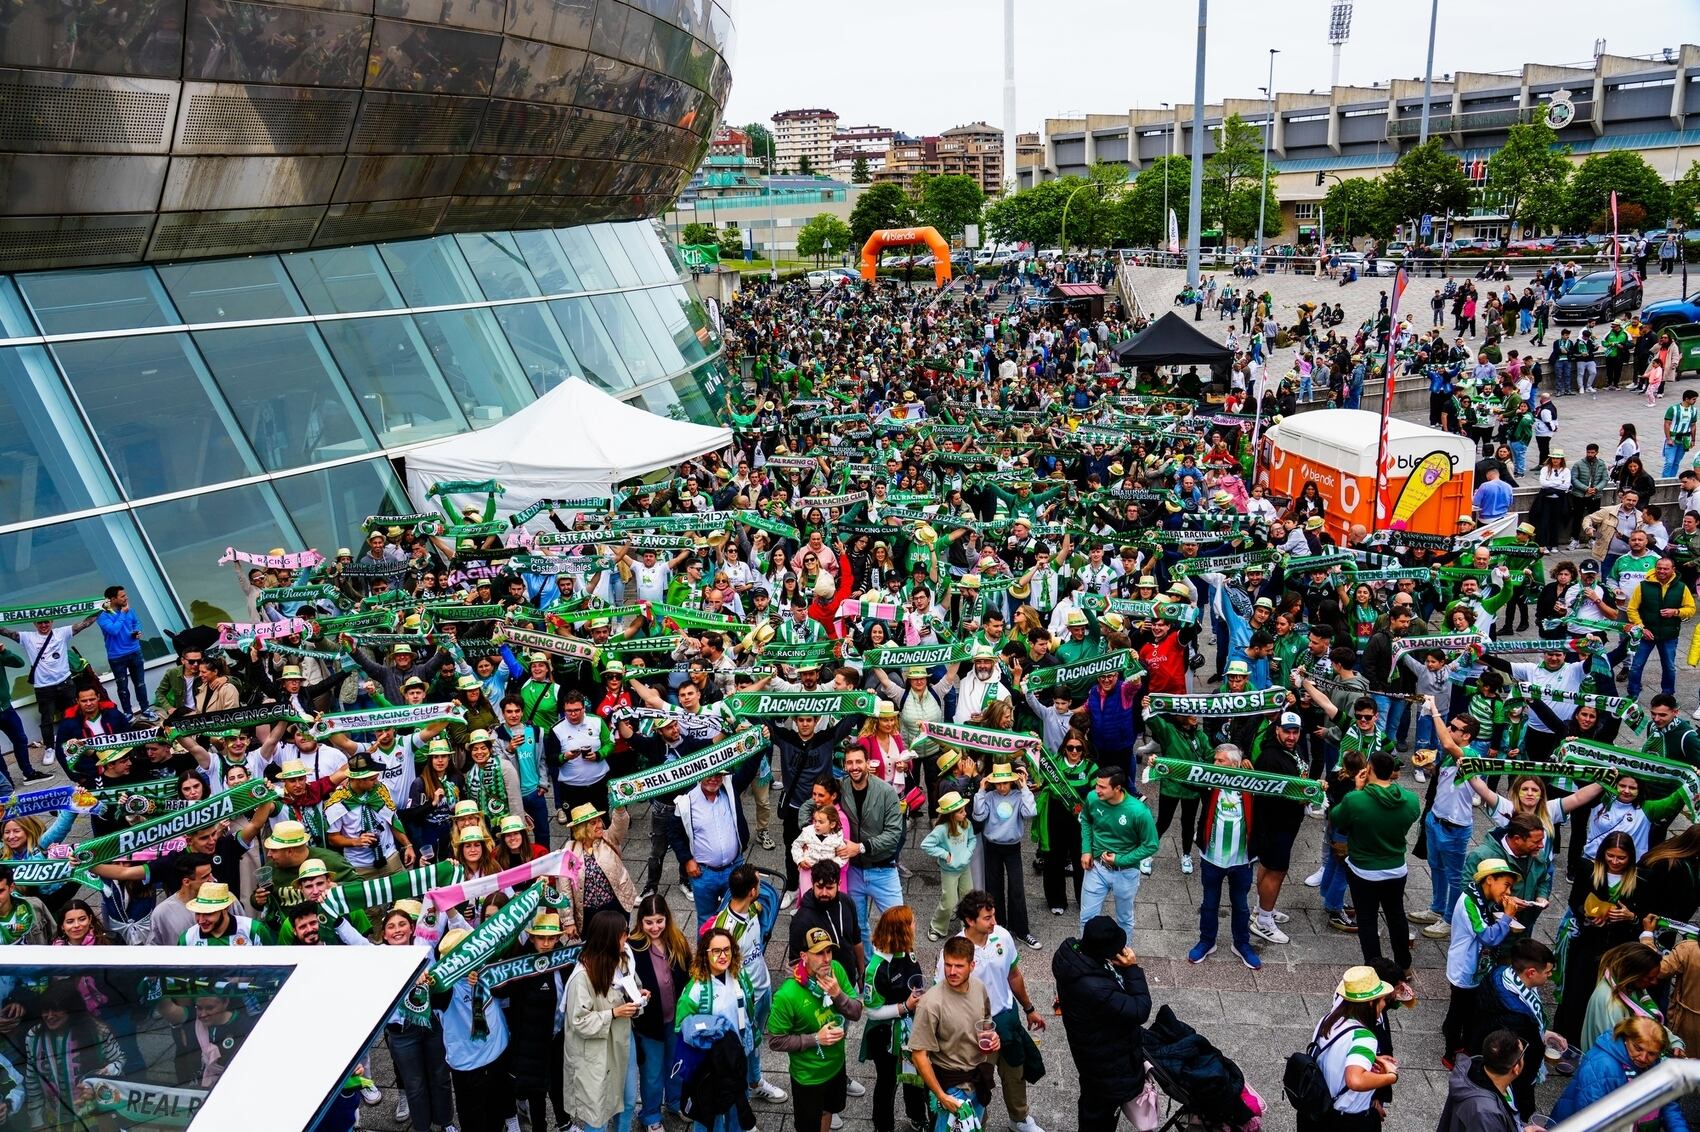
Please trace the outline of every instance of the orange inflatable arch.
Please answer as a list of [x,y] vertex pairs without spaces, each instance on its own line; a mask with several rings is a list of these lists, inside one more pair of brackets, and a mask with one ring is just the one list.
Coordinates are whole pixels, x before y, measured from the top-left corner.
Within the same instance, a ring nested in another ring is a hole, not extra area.
[[952,267],[949,246],[934,227],[922,227],[874,231],[863,248],[861,262],[861,276],[870,283],[875,280],[879,254],[884,248],[925,243],[935,255],[935,285],[942,289],[952,277]]

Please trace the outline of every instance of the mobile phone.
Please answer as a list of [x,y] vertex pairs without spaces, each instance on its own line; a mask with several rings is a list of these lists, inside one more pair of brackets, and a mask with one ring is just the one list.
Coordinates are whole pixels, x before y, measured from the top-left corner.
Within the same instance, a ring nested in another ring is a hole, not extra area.
[[255,884],[257,889],[270,888],[273,880],[273,868],[269,865],[262,865],[257,868],[255,876]]

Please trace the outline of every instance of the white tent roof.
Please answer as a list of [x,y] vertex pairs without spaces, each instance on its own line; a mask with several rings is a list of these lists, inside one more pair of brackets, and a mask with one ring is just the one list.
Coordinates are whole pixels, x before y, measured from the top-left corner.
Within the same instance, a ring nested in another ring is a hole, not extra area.
[[544,498],[582,498],[606,493],[611,485],[692,459],[731,443],[731,430],[665,418],[620,401],[578,378],[570,378],[531,405],[488,429],[460,435],[409,452],[405,459],[409,493],[417,505],[425,505],[429,488],[439,481],[495,479],[508,489],[498,500],[500,512],[508,515]]
[[[1266,435],[1279,448],[1352,475],[1374,474],[1381,427],[1380,413],[1364,410],[1331,409],[1292,414],[1268,430]],[[1468,439],[1394,416],[1388,422],[1389,444],[1395,452],[1441,450],[1455,455],[1454,466],[1473,467],[1473,446]]]

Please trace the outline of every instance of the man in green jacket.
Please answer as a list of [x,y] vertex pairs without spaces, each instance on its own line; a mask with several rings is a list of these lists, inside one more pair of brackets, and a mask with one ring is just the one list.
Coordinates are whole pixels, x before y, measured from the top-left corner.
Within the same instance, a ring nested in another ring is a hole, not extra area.
[[1397,784],[1399,764],[1395,757],[1384,752],[1371,755],[1367,784],[1351,792],[1329,810],[1329,821],[1347,837],[1347,873],[1359,924],[1358,936],[1365,965],[1372,965],[1381,955],[1377,914],[1385,914],[1394,962],[1408,974],[1412,968],[1409,927],[1404,908],[1404,892],[1407,878],[1406,849],[1409,829],[1419,819],[1421,808],[1418,796]]
[[1081,898],[1081,927],[1101,912],[1105,898],[1114,892],[1117,921],[1131,941],[1134,924],[1134,903],[1141,879],[1139,864],[1153,855],[1158,847],[1158,837],[1153,816],[1141,800],[1126,791],[1126,776],[1120,768],[1100,768],[1091,797],[1087,797],[1082,815],[1082,867],[1086,872]]
[[1571,466],[1571,480],[1570,493],[1572,506],[1570,549],[1578,549],[1582,521],[1601,506],[1611,470],[1599,456],[1600,446],[1595,442],[1586,446],[1586,456]]

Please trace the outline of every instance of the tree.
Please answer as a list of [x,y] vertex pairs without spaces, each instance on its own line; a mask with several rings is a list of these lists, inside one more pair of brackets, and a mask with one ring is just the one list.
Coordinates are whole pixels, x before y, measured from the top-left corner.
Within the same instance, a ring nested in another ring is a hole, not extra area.
[[1088,177],[1073,175],[1042,182],[1037,186],[1001,197],[985,207],[984,221],[988,234],[1002,244],[1025,242],[1040,246],[1059,245],[1065,237],[1062,226],[1065,208],[1067,213],[1067,241],[1070,246],[1105,246],[1127,240],[1126,212],[1122,200],[1126,183],[1125,167],[1109,163],[1093,166]]
[[1264,187],[1267,196],[1261,194],[1256,184],[1236,188],[1229,195],[1222,213],[1222,220],[1226,234],[1241,240],[1253,240],[1256,236],[1260,211],[1264,219],[1263,237],[1279,236],[1285,228],[1272,175]]
[[846,252],[852,245],[852,233],[849,225],[829,212],[815,215],[799,232],[797,240],[797,253],[799,257],[820,259],[823,255]]
[[1612,230],[1610,207],[1611,192],[1616,191],[1619,208],[1619,231],[1628,231],[1640,225],[1630,225],[1623,216],[1623,208],[1632,203],[1643,209],[1646,221],[1660,227],[1669,216],[1672,200],[1671,188],[1643,158],[1631,151],[1617,151],[1588,157],[1574,172],[1566,192],[1565,223],[1571,232]]
[[884,183],[871,186],[860,194],[852,211],[849,224],[855,245],[861,246],[876,230],[909,226],[913,221],[913,206],[909,198],[900,187],[894,184]]
[[804,154],[799,156],[798,166],[796,171],[799,176],[809,176],[813,174],[813,169],[811,160],[808,155]]
[[741,230],[735,225],[728,224],[721,232],[718,241],[720,246],[722,259],[742,259],[744,254],[744,244]]
[[1344,179],[1331,185],[1322,202],[1321,232],[1326,239],[1347,241],[1360,236],[1385,234],[1391,230],[1393,220],[1387,209],[1385,189],[1380,179],[1358,178]]
[[947,240],[962,234],[966,225],[979,223],[986,199],[977,179],[962,174],[945,175],[923,175],[916,180],[915,195],[918,216],[923,223],[935,227]]
[[[1235,192],[1250,185],[1254,190],[1263,170],[1263,129],[1246,123],[1238,114],[1230,115],[1212,135],[1216,150],[1205,162],[1202,210],[1203,216],[1226,228],[1230,199]],[[1256,226],[1255,209],[1250,220],[1243,227],[1248,235]]]
[[[1115,206],[1120,215],[1119,228],[1124,237],[1135,246],[1165,247],[1167,237],[1167,216],[1163,209],[1166,194],[1169,208],[1176,213],[1178,231],[1185,233],[1189,212],[1190,159],[1182,155],[1169,155],[1151,162],[1142,169]],[[1165,169],[1167,173],[1167,190],[1165,194]]]
[[1558,135],[1542,120],[1510,126],[1505,144],[1489,159],[1487,188],[1497,196],[1510,223],[1531,230],[1529,202],[1531,194],[1538,194],[1536,212],[1544,211],[1553,181],[1561,188],[1570,173],[1569,147],[1556,148]]
[[1671,188],[1672,203],[1671,211],[1679,226],[1685,228],[1693,226],[1696,219],[1700,217],[1700,160],[1692,163],[1685,173]]
[[868,158],[864,153],[858,153],[853,157],[851,179],[852,183],[865,184],[871,181]]
[[712,224],[694,222],[684,226],[681,233],[681,243],[687,245],[709,245],[718,243],[718,236]]
[[[1438,137],[1414,148],[1400,156],[1383,180],[1386,207],[1390,218],[1417,220],[1426,213],[1440,218],[1449,211],[1464,212],[1470,207],[1469,183],[1458,156],[1445,152]],[[1437,220],[1436,231],[1441,229]]]
[[773,173],[776,152],[774,139],[770,130],[764,125],[758,122],[752,122],[740,128],[749,137],[752,156],[761,161],[764,168]]

